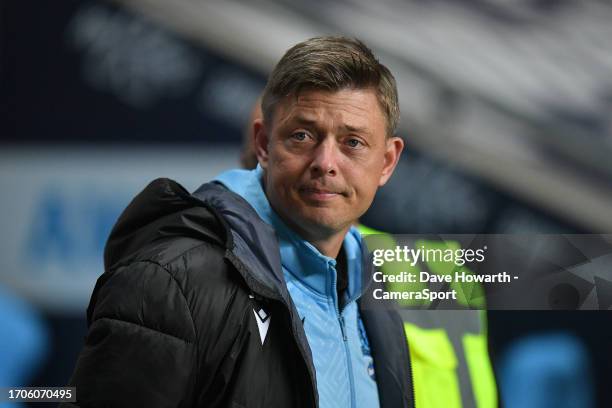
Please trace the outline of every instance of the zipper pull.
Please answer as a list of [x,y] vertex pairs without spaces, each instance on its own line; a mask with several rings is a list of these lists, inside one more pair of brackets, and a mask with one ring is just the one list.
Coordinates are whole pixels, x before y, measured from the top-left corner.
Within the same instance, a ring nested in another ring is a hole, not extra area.
[[347,339],[345,325],[344,317],[343,316],[339,316],[339,320],[342,334],[344,342],[345,341],[347,341]]

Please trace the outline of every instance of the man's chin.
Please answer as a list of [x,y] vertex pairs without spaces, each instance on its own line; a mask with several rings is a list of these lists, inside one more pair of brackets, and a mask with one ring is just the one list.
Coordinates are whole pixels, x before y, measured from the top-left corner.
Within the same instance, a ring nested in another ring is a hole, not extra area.
[[336,234],[347,230],[352,223],[343,219],[336,214],[332,214],[326,213],[322,214],[319,212],[316,214],[304,214],[300,217],[299,224],[302,229],[320,236],[327,236]]

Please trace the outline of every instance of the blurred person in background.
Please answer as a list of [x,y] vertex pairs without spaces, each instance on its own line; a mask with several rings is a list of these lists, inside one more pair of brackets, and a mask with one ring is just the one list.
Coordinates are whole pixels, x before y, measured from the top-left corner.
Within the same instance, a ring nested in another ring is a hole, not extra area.
[[581,338],[569,331],[557,331],[552,330],[542,333],[525,334],[510,344],[501,357],[498,366],[503,400],[506,407],[541,408],[590,408],[595,406],[592,371],[587,348]]
[[[17,296],[4,286],[0,284],[0,387],[22,387],[30,383],[34,375],[49,351],[49,336],[46,328],[37,312],[29,303]],[[23,406],[18,403],[11,403],[11,406]],[[0,402],[0,407],[5,405]]]
[[263,117],[253,122],[254,146],[259,164],[255,170],[233,170],[202,186],[192,195],[171,179],[157,179],[132,201],[113,228],[105,249],[105,273],[98,279],[88,309],[89,332],[69,385],[77,387],[78,406],[142,406],[377,407],[414,407],[409,355],[402,322],[395,309],[363,308],[360,298],[368,297],[370,268],[360,234],[353,225],[371,204],[377,189],[391,177],[403,147],[403,141],[394,135],[400,114],[394,77],[361,41],[339,37],[318,37],[289,48],[271,74],[262,99]]

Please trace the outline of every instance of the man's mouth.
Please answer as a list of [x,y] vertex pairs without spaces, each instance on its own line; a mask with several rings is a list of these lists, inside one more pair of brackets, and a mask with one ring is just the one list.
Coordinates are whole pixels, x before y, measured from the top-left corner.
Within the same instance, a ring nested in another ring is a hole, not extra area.
[[329,200],[344,194],[336,190],[324,188],[316,187],[303,187],[299,189],[300,194],[310,199],[321,201]]

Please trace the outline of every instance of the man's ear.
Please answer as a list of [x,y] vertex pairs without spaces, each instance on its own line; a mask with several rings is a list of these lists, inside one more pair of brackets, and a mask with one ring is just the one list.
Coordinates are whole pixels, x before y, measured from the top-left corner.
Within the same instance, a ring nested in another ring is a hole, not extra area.
[[259,118],[253,122],[254,147],[257,158],[259,163],[263,169],[266,169],[268,164],[268,147],[269,141],[268,130],[264,124],[263,119]]
[[404,142],[402,138],[394,136],[389,138],[386,142],[386,149],[384,157],[384,165],[379,182],[379,186],[383,186],[387,182],[391,176],[398,162],[404,147]]

